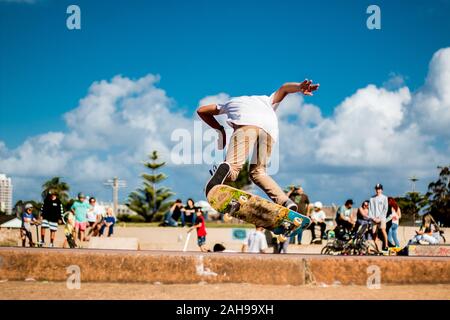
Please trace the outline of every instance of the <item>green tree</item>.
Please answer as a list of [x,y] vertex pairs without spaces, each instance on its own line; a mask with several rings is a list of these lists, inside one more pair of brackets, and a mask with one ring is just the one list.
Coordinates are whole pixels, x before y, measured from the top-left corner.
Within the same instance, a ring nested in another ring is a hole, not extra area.
[[395,198],[401,210],[402,217],[401,224],[410,225],[414,225],[415,221],[419,216],[419,214],[422,210],[428,203],[428,194],[422,194],[418,192],[407,192],[404,197],[399,197]]
[[164,162],[158,162],[159,158],[157,151],[154,151],[149,155],[150,161],[144,163],[145,167],[150,170],[150,174],[145,173],[141,175],[144,181],[143,186],[129,194],[127,206],[138,214],[145,218],[146,222],[159,220],[163,215],[168,210],[172,203],[169,199],[174,193],[169,188],[163,187],[158,187],[158,185],[168,177],[165,174],[158,172],[166,163]]
[[441,170],[439,176],[438,180],[429,184],[428,189],[428,197],[429,205],[426,211],[431,214],[434,218],[445,226],[450,226],[450,166],[446,166],[444,167],[437,167]]
[[250,180],[249,171],[249,163],[250,162],[246,161],[236,180],[237,181],[229,182],[226,183],[232,187],[243,190],[248,190],[252,184],[252,181]]
[[68,193],[70,189],[70,187],[66,182],[62,181],[60,177],[53,177],[53,178],[45,182],[42,186],[43,190],[41,194],[43,201],[47,196],[49,191],[53,191],[57,193],[60,200],[64,207],[65,206],[66,206],[69,201],[69,195]]

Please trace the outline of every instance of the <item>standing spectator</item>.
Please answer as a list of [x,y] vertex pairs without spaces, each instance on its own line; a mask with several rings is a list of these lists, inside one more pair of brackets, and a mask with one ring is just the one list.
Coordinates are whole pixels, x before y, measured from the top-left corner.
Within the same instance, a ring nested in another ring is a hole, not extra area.
[[388,202],[389,210],[391,213],[389,217],[390,217],[390,221],[391,225],[388,232],[388,240],[389,246],[401,247],[397,236],[398,227],[399,225],[399,221],[401,218],[401,212],[400,208],[394,198],[390,197],[388,197]]
[[56,233],[58,229],[58,222],[61,218],[64,212],[63,206],[57,195],[56,191],[49,191],[47,196],[41,208],[41,215],[42,219],[41,230],[41,241],[40,245],[45,247],[45,234],[47,229],[50,229],[50,243],[49,247],[54,247],[54,241]]
[[114,232],[114,227],[116,220],[114,216],[113,209],[110,207],[108,207],[106,211],[106,216],[100,229],[100,236],[102,236],[106,228],[107,230],[108,228],[107,237],[110,237]]
[[206,243],[206,237],[207,233],[205,223],[204,217],[202,216],[202,212],[201,210],[197,210],[195,214],[196,214],[196,222],[193,226],[188,229],[188,232],[190,232],[194,229],[198,230],[197,231],[197,243],[199,247],[202,252],[207,252],[211,251],[207,248]]
[[[311,243],[316,243],[320,244],[322,242],[321,239],[323,239],[325,234],[326,225],[325,221],[326,215],[324,211],[322,210],[323,206],[323,204],[319,201],[314,203],[314,206],[313,211],[311,214],[311,224],[309,227],[310,231],[311,229],[312,238]],[[317,238],[315,234],[315,226],[320,226],[321,234],[320,233],[320,238]]]
[[[293,187],[292,186],[287,194],[287,195],[298,207],[298,212],[304,215],[309,216],[311,207],[310,206],[310,201],[308,196],[304,192],[303,188],[299,185]],[[297,241],[300,246],[301,244],[303,230],[301,228],[297,234]],[[289,243],[294,244],[295,244],[295,236],[291,236],[293,237],[290,237]]]
[[22,213],[22,218],[21,216],[22,223],[20,231],[21,238],[22,242],[22,246],[25,247],[26,245],[26,239],[28,238],[30,247],[34,247],[34,243],[32,239],[31,224],[33,224],[37,222],[33,215],[33,205],[29,203],[28,202],[25,206],[25,212]]
[[339,207],[336,214],[336,222],[338,226],[342,226],[343,227],[349,232],[351,232],[354,226],[355,226],[356,220],[353,214],[353,210],[352,208],[353,204],[353,200],[352,199],[348,199],[343,206]]
[[242,250],[242,252],[257,253],[266,253],[266,251],[268,247],[266,237],[264,233],[264,228],[260,226],[256,226],[256,230],[250,232],[247,239],[247,243],[243,245]]
[[86,241],[85,235],[87,219],[87,213],[90,208],[91,208],[90,204],[89,204],[85,202],[86,197],[81,191],[78,195],[78,199],[74,202],[71,208],[75,215],[75,231],[77,236],[80,241]]
[[92,233],[93,235],[94,236],[98,236],[100,228],[101,228],[104,216],[105,216],[105,208],[101,205],[99,205],[94,197],[90,197],[89,201],[90,207],[88,210],[87,215],[87,221],[89,228],[89,229],[87,236],[88,240],[90,236]]
[[187,225],[191,226],[195,224],[196,217],[195,212],[195,207],[194,203],[195,203],[193,199],[189,198],[187,201],[186,205],[184,208],[182,218],[182,226]]
[[75,232],[75,219],[74,215],[72,211],[68,211],[63,217],[64,225],[65,223],[64,229],[65,239],[63,244],[63,248],[67,248],[66,247],[68,244],[70,248],[75,248],[76,246],[76,236],[74,230]]
[[387,197],[383,193],[383,187],[381,184],[377,184],[375,187],[376,194],[370,199],[369,206],[369,216],[375,224],[373,232],[374,236],[374,240],[376,240],[379,231],[380,229],[383,237],[383,252],[388,250],[387,244],[388,238],[387,240],[386,225],[386,218],[388,210],[388,201]]

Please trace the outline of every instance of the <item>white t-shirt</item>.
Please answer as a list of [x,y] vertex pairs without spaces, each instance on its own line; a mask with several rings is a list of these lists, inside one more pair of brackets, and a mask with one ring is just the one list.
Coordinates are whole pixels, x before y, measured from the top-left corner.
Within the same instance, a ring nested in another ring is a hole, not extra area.
[[324,222],[326,217],[326,215],[324,211],[322,210],[318,211],[313,211],[311,214],[311,218],[315,221],[319,221],[319,220]]
[[268,247],[265,235],[263,232],[254,230],[254,231],[250,232],[248,236],[247,243],[248,247],[247,251],[251,253],[260,253],[264,250],[268,248]]
[[105,210],[103,206],[96,204],[94,205],[96,206],[91,206],[91,209],[88,210],[87,215],[87,220],[90,222],[96,222],[97,216],[99,215],[104,216],[105,214]]
[[227,122],[230,126],[237,125],[252,125],[260,128],[270,135],[275,143],[278,139],[278,119],[275,112],[279,104],[280,103],[273,103],[274,93],[270,97],[265,95],[257,96],[246,96],[236,97],[223,104],[217,104],[217,108],[221,114],[226,114],[228,118]]

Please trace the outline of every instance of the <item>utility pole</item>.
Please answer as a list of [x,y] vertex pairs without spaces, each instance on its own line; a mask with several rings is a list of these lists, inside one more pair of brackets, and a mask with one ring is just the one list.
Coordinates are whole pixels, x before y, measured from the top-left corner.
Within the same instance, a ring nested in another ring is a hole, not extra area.
[[122,180],[120,180],[116,177],[112,178],[114,179],[110,179],[105,182],[104,185],[111,187],[112,187],[113,195],[113,209],[114,215],[116,215],[117,217],[118,207],[118,200],[119,188],[125,188],[126,186],[126,181]]
[[[412,199],[414,199],[416,191],[416,182],[420,180],[415,176],[413,174],[413,176],[408,179],[412,182],[412,190],[411,195]],[[415,207],[413,214],[413,225],[415,225],[416,208]]]
[[412,182],[412,192],[415,193],[416,191],[415,192],[416,186],[416,182],[420,180],[415,176],[413,176],[408,179]]

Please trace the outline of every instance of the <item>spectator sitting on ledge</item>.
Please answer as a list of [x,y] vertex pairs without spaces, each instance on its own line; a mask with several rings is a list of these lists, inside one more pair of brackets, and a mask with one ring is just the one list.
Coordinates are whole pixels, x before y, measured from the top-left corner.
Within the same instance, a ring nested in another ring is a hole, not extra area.
[[425,214],[422,218],[422,224],[419,230],[420,231],[416,231],[416,236],[409,241],[408,245],[415,244],[428,245],[426,244],[436,245],[443,242],[440,229],[431,214]]
[[108,207],[106,213],[106,218],[105,216],[104,222],[100,230],[100,236],[102,236],[106,228],[108,228],[108,232],[107,236],[110,237],[112,234],[113,236],[114,228],[114,227],[116,220],[113,214],[113,211],[111,207]]

